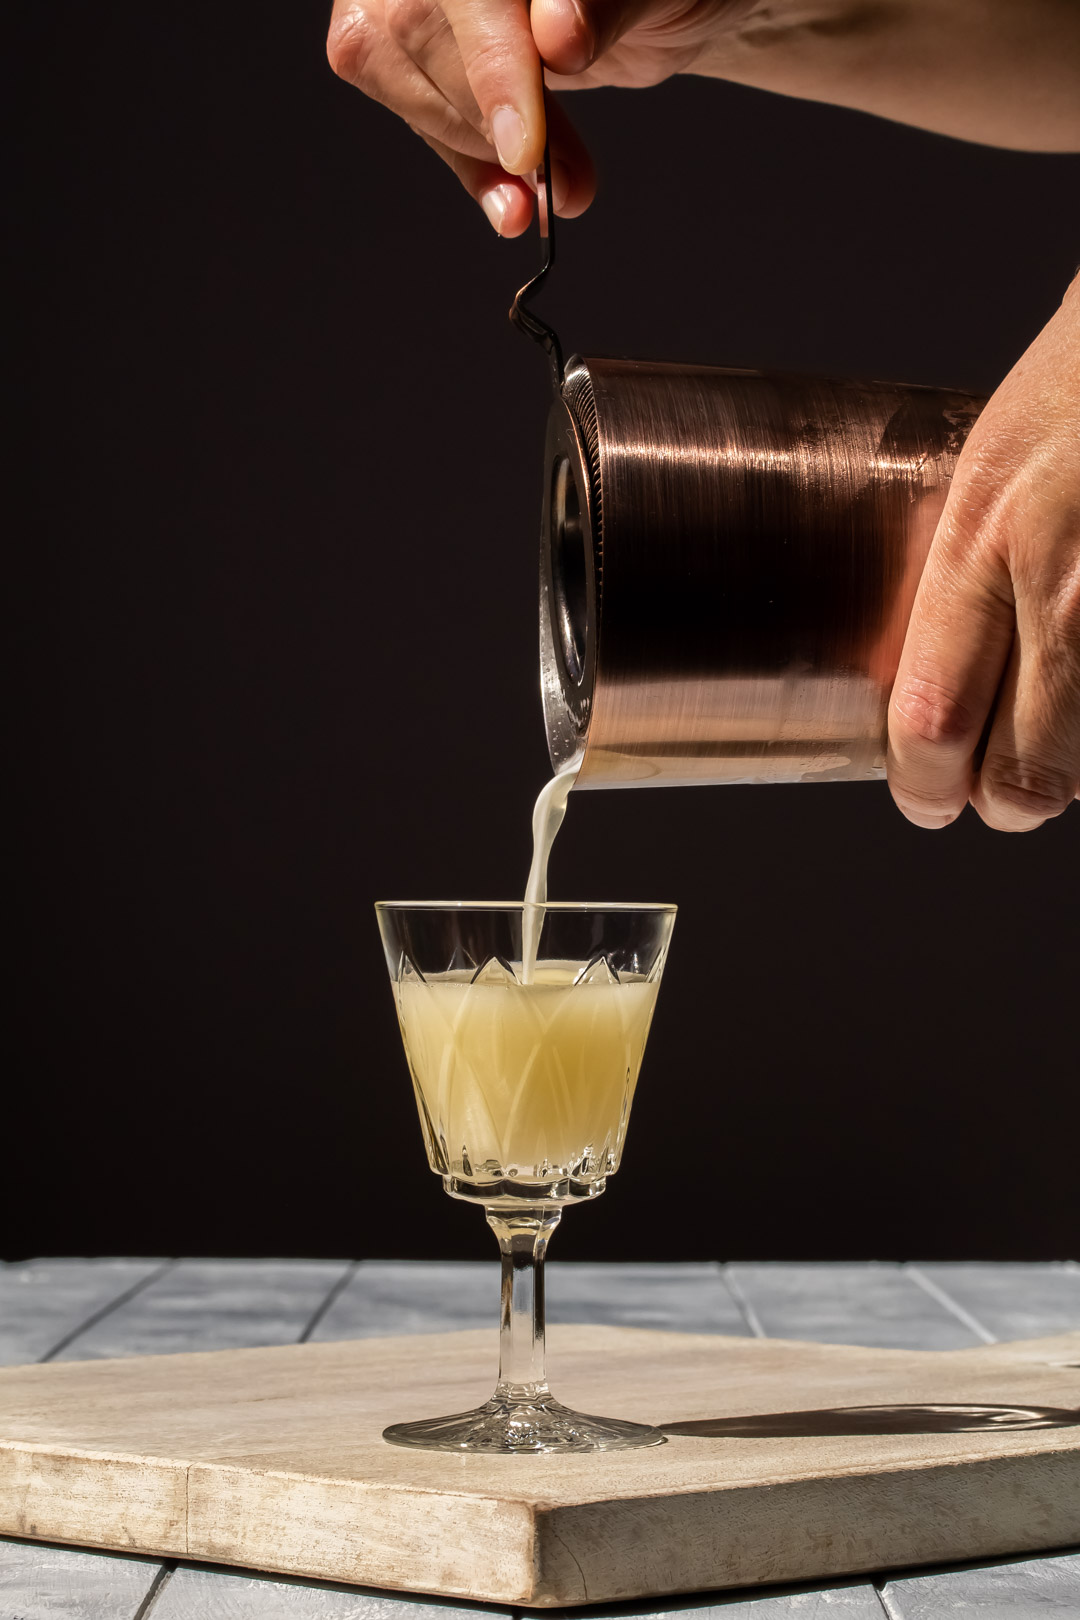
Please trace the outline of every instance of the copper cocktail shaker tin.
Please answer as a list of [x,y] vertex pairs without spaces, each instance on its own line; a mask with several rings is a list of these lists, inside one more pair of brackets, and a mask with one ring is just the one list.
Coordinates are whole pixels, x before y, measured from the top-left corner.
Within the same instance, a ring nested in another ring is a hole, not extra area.
[[884,776],[887,704],[918,582],[961,447],[984,401],[964,393],[906,385],[828,380],[627,360],[575,358],[566,366],[548,424],[541,557],[541,678],[549,750],[556,770],[580,760],[578,788],[709,783],[869,780]]

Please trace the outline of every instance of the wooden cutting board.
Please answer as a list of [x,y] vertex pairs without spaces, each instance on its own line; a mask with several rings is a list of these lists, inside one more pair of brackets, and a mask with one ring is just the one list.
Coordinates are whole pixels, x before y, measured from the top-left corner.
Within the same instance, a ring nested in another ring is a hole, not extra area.
[[[20,1367],[0,1371],[0,1531],[28,1537],[197,1559],[435,1594],[537,1606],[564,1605],[802,1579],[1056,1547],[1080,1541],[1080,1333],[944,1354],[567,1325],[551,1329],[550,1372],[558,1396],[579,1409],[651,1422],[669,1431],[663,1447],[597,1456],[490,1458],[404,1451],[380,1441],[386,1423],[465,1409],[489,1395],[497,1359],[494,1333],[476,1332]],[[956,1404],[990,1409],[975,1415],[923,1409]]]

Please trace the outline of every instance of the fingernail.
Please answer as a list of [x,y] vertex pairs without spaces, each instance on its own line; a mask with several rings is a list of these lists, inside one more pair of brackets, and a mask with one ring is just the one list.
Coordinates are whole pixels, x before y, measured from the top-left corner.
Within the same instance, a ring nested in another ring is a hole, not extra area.
[[511,107],[499,107],[491,115],[491,127],[493,139],[502,166],[512,172],[518,164],[525,145],[525,129],[523,121],[517,111]]
[[482,208],[490,223],[498,234],[502,236],[502,227],[512,200],[512,189],[507,186],[496,186],[485,193],[480,199]]
[[552,199],[556,212],[560,211],[567,202],[570,190],[570,177],[568,171],[562,162],[558,160],[551,160],[551,183]]

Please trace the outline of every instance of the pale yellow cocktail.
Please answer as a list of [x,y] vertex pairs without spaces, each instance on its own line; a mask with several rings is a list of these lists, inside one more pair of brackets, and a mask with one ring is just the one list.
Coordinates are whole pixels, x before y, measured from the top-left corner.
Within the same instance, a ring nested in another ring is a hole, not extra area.
[[[393,1423],[383,1433],[389,1443],[416,1448],[509,1454],[605,1451],[664,1444],[665,1434],[648,1423],[576,1412],[553,1398],[544,1369],[543,1263],[564,1207],[597,1198],[619,1165],[627,1124],[675,918],[674,906],[548,902],[532,879],[527,902],[380,902],[376,911],[430,1163],[449,1195],[481,1205],[503,1257],[499,1379],[491,1399],[475,1410]],[[544,794],[554,805],[567,784],[557,779]],[[536,818],[551,831],[547,812]]]
[[603,959],[594,963],[540,961],[527,984],[496,960],[475,978],[467,971],[401,978],[395,986],[400,1021],[432,1169],[462,1181],[487,1183],[502,1178],[547,1182],[569,1177],[578,1183],[600,1180],[617,1168],[659,984],[642,976],[613,977]]

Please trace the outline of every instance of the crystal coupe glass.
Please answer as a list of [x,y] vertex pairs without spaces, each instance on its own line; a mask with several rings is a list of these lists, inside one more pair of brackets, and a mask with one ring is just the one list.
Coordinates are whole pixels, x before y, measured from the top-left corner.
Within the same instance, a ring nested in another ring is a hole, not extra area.
[[383,1435],[391,1443],[420,1448],[509,1454],[609,1450],[663,1443],[663,1434],[647,1425],[572,1412],[553,1398],[545,1375],[543,1261],[564,1205],[599,1197],[620,1161],[629,1113],[674,922],[675,906],[553,903],[538,907],[517,903],[383,902],[376,909],[430,1164],[451,1196],[481,1204],[503,1255],[499,1382],[490,1400],[475,1411],[392,1425]]

